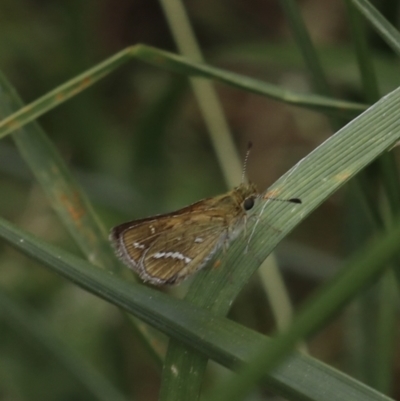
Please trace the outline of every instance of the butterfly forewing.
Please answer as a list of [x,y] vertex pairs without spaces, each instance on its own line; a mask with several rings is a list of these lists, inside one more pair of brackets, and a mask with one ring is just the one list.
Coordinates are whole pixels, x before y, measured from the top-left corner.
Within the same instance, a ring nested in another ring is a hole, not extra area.
[[227,232],[222,223],[211,226],[205,221],[197,224],[195,233],[190,232],[187,226],[190,222],[184,223],[175,228],[174,232],[167,232],[156,239],[144,256],[142,265],[150,281],[156,281],[170,284],[177,283],[197,271],[212,257],[215,252],[223,243],[227,236]]
[[[159,216],[155,219],[145,219],[115,227],[111,235],[114,244],[120,257],[139,274],[141,278],[154,284],[170,284],[177,283],[202,267],[222,244],[227,236],[227,231],[223,218],[214,217],[213,224],[200,212],[192,212],[189,220],[179,215],[169,215]],[[195,226],[197,230],[190,229]]]

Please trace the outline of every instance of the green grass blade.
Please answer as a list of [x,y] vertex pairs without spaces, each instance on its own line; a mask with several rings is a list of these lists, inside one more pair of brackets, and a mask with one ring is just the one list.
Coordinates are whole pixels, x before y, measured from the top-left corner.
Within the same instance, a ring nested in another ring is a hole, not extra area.
[[166,52],[147,46],[142,46],[139,55],[140,59],[161,68],[187,75],[209,78],[247,91],[261,95],[290,104],[310,108],[317,111],[332,112],[349,116],[357,114],[365,109],[365,105],[345,101],[337,100],[315,95],[305,95],[285,90],[280,87],[258,80],[245,76],[203,64],[193,62],[188,60],[183,57]]
[[[38,124],[34,122],[12,134],[12,138],[15,142],[21,155],[27,163],[35,177],[45,192],[50,203],[64,225],[88,260],[98,266],[116,271],[120,269],[121,264],[117,260],[108,240],[108,234],[97,217],[90,203],[56,149]],[[18,95],[3,75],[0,72],[0,115],[7,115],[23,105]],[[151,346],[152,340],[149,333],[132,321],[136,331],[157,364],[161,365],[160,353]]]
[[369,1],[365,0],[350,0],[360,11],[364,16],[368,20],[381,36],[384,41],[394,50],[396,54],[400,56],[400,32],[392,25],[388,21]]
[[[392,356],[395,352],[397,344],[395,338],[396,329],[395,324],[396,317],[392,307],[390,306],[393,301],[393,291],[390,291],[391,285],[388,276],[394,280],[393,274],[389,271],[381,279],[380,288],[385,288],[389,286],[389,290],[379,290],[376,285],[372,290],[375,294],[376,302],[380,304],[378,308],[371,308],[371,295],[361,298],[362,306],[369,318],[358,332],[364,337],[362,351],[357,355],[360,360],[357,366],[368,367],[368,373],[365,382],[386,393],[390,393],[389,379],[393,361]],[[370,103],[374,103],[380,97],[377,78],[370,49],[368,45],[364,19],[359,11],[350,0],[346,0],[345,3],[355,46],[364,95],[365,99]],[[393,154],[389,153],[381,156],[376,162],[390,207],[390,218],[385,220],[393,220],[400,210],[400,189],[397,164]],[[377,323],[371,325],[371,321]]]
[[367,34],[364,22],[359,12],[352,3],[351,0],[345,0],[345,4],[349,21],[349,25],[351,30],[357,57],[358,67],[360,74],[365,97],[369,103],[375,103],[380,97],[376,73],[367,41]]
[[145,45],[136,45],[122,51],[53,90],[0,122],[0,138],[25,125],[84,90],[122,65],[132,59],[138,59],[164,69],[179,73],[184,75],[205,77],[254,93],[293,105],[310,108],[319,111],[336,113],[343,116],[353,116],[366,109],[366,105],[360,104],[313,95],[299,94],[259,80],[206,65],[190,61],[183,57]]
[[[190,83],[205,124],[218,161],[226,182],[229,188],[234,187],[240,180],[242,170],[242,163],[237,151],[229,125],[220,100],[212,82],[203,79],[193,78],[189,78]],[[179,52],[184,56],[193,61],[204,63],[204,58],[189,19],[182,0],[160,0],[160,5],[163,10],[174,40],[177,45]]]
[[[20,154],[29,166],[35,177],[45,192],[52,206],[71,235],[86,257],[94,264],[98,266],[117,269],[118,266],[112,250],[107,240],[107,233],[95,214],[90,203],[69,171],[57,150],[37,123],[32,123],[12,135]],[[24,106],[18,95],[4,76],[0,72],[0,116],[6,116]]]
[[[348,180],[392,145],[400,135],[400,123],[397,113],[400,106],[400,89],[397,89],[373,106],[326,141],[317,149],[301,161],[271,187],[270,193],[284,199],[299,197],[303,200],[303,205],[291,205],[274,202],[262,205],[254,211],[258,218],[254,226],[247,229],[250,239],[236,243],[224,257],[224,266],[217,269],[205,269],[198,274],[188,293],[187,298],[190,302],[212,310],[220,316],[227,313],[231,304],[246,283],[259,266],[260,261],[264,260],[284,236],[323,201]],[[170,392],[173,387],[179,388],[177,381],[195,380],[190,376],[197,376],[197,380],[201,381],[201,373],[206,363],[204,357],[191,355],[182,359],[179,369],[182,373],[178,378],[172,371],[164,371],[164,374],[169,374]],[[175,361],[181,353],[181,347],[169,348],[166,361]],[[194,365],[198,367],[196,374],[193,373]],[[247,243],[249,240],[249,248],[246,253]],[[194,384],[194,388],[200,387]]]
[[[142,285],[127,282],[106,271],[95,268],[87,262],[57,247],[47,244],[0,218],[0,237],[25,254],[48,267],[55,272],[94,294],[124,309],[173,338],[180,341],[229,368],[235,368],[247,360],[261,346],[270,342],[262,335],[241,326],[225,318],[218,317],[205,310],[190,303],[175,299],[167,295]],[[295,354],[275,372],[264,378],[268,387],[292,400],[342,401],[345,395],[353,394],[358,399],[377,401],[389,400],[390,399],[357,381],[311,358]],[[336,393],[328,393],[325,386],[330,382],[334,382]]]
[[376,389],[386,394],[390,394],[393,389],[394,376],[392,372],[398,343],[397,337],[398,331],[398,307],[399,295],[398,288],[393,272],[389,271],[383,276],[379,285],[379,294],[380,298],[379,309],[379,313],[377,325],[376,347],[376,365],[374,368],[374,381],[372,384]]
[[300,8],[297,2],[293,0],[280,0],[279,2],[286,16],[286,18],[291,28],[292,33],[302,53],[303,59],[306,64],[309,71],[309,76],[312,82],[315,91],[320,94],[329,96],[331,92],[322,67],[303,20],[301,16]]
[[256,357],[240,371],[238,376],[228,381],[220,388],[216,390],[210,400],[217,401],[240,401],[263,376],[266,370],[270,370],[277,365],[298,341],[307,337],[316,331],[365,286],[373,281],[387,266],[395,256],[399,254],[398,241],[400,237],[400,220],[394,227],[386,234],[377,239],[374,244],[370,244],[360,252],[348,263],[343,267],[339,275],[331,282],[324,286],[307,302],[307,306],[302,310],[294,320],[292,326],[284,333],[280,335],[270,344],[263,346],[255,353]]
[[[219,98],[214,87],[214,83],[203,78],[191,77],[189,81],[205,124],[228,188],[232,188],[240,182],[242,173],[242,162],[239,158],[229,126]],[[204,63],[204,58],[197,40],[183,1],[179,0],[160,0],[160,4],[180,54],[193,61]],[[167,349],[178,347],[182,352],[175,354],[168,351],[166,355],[173,355],[165,360],[163,371],[159,401],[171,399],[176,400],[194,400],[200,393],[201,379],[191,376],[190,380],[182,381],[170,380],[170,373],[178,364],[182,369],[182,364],[188,355],[187,350],[182,348],[180,344],[171,339]],[[200,357],[200,366],[190,366],[196,370],[203,370],[205,365]],[[194,357],[196,360],[197,353]]]
[[55,338],[55,334],[50,332],[50,328],[37,316],[31,311],[26,310],[15,302],[0,289],[0,317],[18,333],[22,335],[53,357],[69,371],[71,375],[77,379],[89,392],[99,400],[106,401],[127,401],[127,399],[102,375],[70,348],[65,344]]
[[[380,97],[378,86],[377,78],[373,64],[371,53],[368,48],[367,37],[364,26],[364,22],[361,18],[359,11],[352,3],[351,0],[346,0],[346,5],[353,37],[355,45],[359,69],[362,80],[362,87],[363,85],[365,99],[370,103],[376,102]],[[398,214],[400,210],[400,189],[399,178],[397,172],[396,162],[392,154],[386,154],[377,160],[381,176],[391,209],[393,215]]]

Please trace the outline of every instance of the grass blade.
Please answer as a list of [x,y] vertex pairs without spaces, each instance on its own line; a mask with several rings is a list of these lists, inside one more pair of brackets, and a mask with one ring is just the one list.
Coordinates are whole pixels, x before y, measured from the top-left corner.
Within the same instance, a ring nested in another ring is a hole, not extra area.
[[[127,282],[106,271],[95,268],[87,262],[59,248],[49,245],[0,218],[0,237],[22,252],[48,267],[52,270],[83,288],[129,312],[173,338],[180,341],[229,368],[235,368],[247,360],[261,346],[270,342],[262,335],[241,326],[225,318],[218,317],[205,310],[190,303],[174,299],[167,295],[142,285]],[[273,373],[265,377],[266,383],[270,389],[294,401],[303,400],[340,401],[351,393],[359,399],[374,401],[386,401],[390,399],[346,375],[345,375],[311,358],[295,354]],[[327,393],[325,384],[331,381],[335,382],[335,393]]]
[[369,1],[365,0],[350,0],[359,10],[364,16],[368,20],[381,36],[384,41],[393,49],[396,54],[400,56],[400,32],[392,25],[388,21]]
[[[246,241],[235,244],[224,258],[224,264],[217,269],[200,271],[187,294],[188,301],[212,310],[220,316],[227,313],[231,304],[246,283],[259,266],[260,261],[264,260],[284,236],[323,201],[348,180],[392,145],[400,135],[400,123],[397,113],[400,103],[400,89],[397,89],[373,106],[326,141],[317,149],[301,161],[290,171],[274,184],[268,193],[284,199],[299,197],[304,201],[302,205],[289,206],[276,202],[260,205],[257,211],[263,210],[254,228],[248,228],[251,238],[248,253]],[[202,356],[182,360],[180,370],[183,376],[190,376],[194,364],[199,367],[196,373],[200,378],[207,361]],[[179,346],[174,350],[169,350],[167,359],[175,360],[180,353]],[[171,370],[163,373],[174,375]],[[179,380],[190,380],[182,376]],[[170,383],[174,382],[171,376]]]
[[[105,229],[97,218],[89,201],[73,178],[57,150],[37,123],[32,124],[14,133],[12,137],[16,144],[21,155],[24,159],[45,192],[52,206],[71,235],[86,257],[95,265],[117,269],[117,263],[107,239],[107,234]],[[0,74],[0,115],[5,116],[22,107],[23,103],[4,75]]]
[[274,340],[272,344],[265,345],[256,352],[253,360],[239,372],[239,375],[228,381],[220,388],[216,390],[210,400],[215,401],[240,401],[263,376],[266,370],[268,371],[275,367],[298,342],[313,333],[364,287],[369,284],[386,268],[388,263],[399,253],[398,242],[400,235],[400,220],[392,229],[360,252],[348,263],[344,267],[334,281],[324,286],[307,302],[307,306],[300,312],[289,329]]
[[0,122],[0,138],[25,125],[79,93],[87,88],[133,58],[149,63],[163,69],[191,76],[199,76],[211,79],[254,93],[293,105],[304,107],[323,112],[330,112],[345,116],[353,116],[366,109],[366,105],[354,103],[347,101],[336,100],[316,95],[299,94],[259,80],[206,65],[190,61],[183,57],[145,45],[135,45],[118,53],[43,96]]
[[[51,205],[87,259],[97,266],[117,271],[122,267],[117,260],[109,243],[107,232],[97,217],[90,203],[56,149],[38,124],[35,122],[13,133],[12,137],[16,144],[21,155],[28,165],[47,196]],[[22,106],[22,102],[18,95],[4,76],[0,73],[0,114],[5,115],[9,114],[14,110]],[[137,333],[152,357],[161,366],[160,353],[151,345],[152,341],[151,336],[147,331],[131,319]]]

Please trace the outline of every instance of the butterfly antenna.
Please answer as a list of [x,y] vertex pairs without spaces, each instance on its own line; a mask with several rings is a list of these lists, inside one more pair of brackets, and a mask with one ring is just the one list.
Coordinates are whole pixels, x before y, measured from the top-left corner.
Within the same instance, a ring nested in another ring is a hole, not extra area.
[[242,176],[242,183],[244,183],[246,178],[246,174],[247,164],[250,153],[252,147],[252,143],[250,140],[248,143],[247,150],[244,161],[243,165]]
[[298,204],[302,204],[302,202],[300,198],[295,198],[285,199],[270,197],[264,197],[263,199],[276,201],[287,202]]

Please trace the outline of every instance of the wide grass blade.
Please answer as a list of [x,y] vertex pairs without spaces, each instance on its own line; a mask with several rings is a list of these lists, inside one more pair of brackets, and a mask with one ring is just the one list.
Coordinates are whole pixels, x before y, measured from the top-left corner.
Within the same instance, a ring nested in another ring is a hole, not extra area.
[[[310,299],[307,304],[294,320],[290,328],[278,337],[270,344],[263,345],[254,354],[253,360],[239,372],[237,376],[231,379],[215,390],[212,396],[207,399],[214,401],[240,401],[265,374],[265,370],[269,371],[277,365],[300,340],[306,338],[318,329],[336,313],[345,304],[358,293],[360,289],[371,283],[387,266],[394,257],[399,254],[398,240],[400,236],[400,220],[387,234],[382,236],[372,244],[358,252],[356,256],[344,266],[335,280],[322,287],[315,296]],[[352,396],[352,400],[359,399]],[[334,391],[334,385],[331,390]]]
[[[205,310],[190,303],[179,300],[139,284],[127,282],[106,271],[95,268],[87,262],[59,248],[49,245],[0,218],[0,237],[30,257],[45,265],[55,272],[94,294],[120,307],[173,338],[180,341],[229,368],[236,368],[250,358],[260,346],[271,343],[264,336],[224,318],[218,317]],[[291,358],[272,374],[265,377],[265,382],[269,388],[293,401],[300,400],[339,401],[351,394],[358,399],[377,401],[389,400],[390,399],[357,381],[311,358],[295,354]],[[326,392],[326,382],[335,384],[335,393]]]
[[[187,300],[203,307],[210,309],[220,316],[226,314],[235,298],[257,268],[284,236],[322,202],[364,167],[370,163],[396,142],[400,136],[400,120],[398,114],[400,106],[400,88],[389,94],[326,141],[276,182],[266,194],[285,199],[297,197],[303,201],[302,206],[278,202],[263,202],[255,211],[257,219],[253,227],[247,227],[249,238],[236,243],[224,257],[224,263],[217,269],[205,269],[198,274],[187,295]],[[206,361],[204,357],[183,358],[178,368],[183,373],[177,377],[169,370],[171,389],[175,380],[185,382],[193,374],[194,366],[198,369],[196,373],[200,382]],[[167,360],[174,361],[181,353],[180,346],[168,351]],[[164,374],[169,373],[164,369]]]

